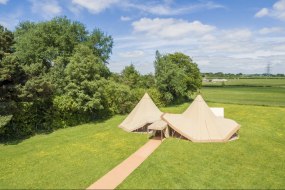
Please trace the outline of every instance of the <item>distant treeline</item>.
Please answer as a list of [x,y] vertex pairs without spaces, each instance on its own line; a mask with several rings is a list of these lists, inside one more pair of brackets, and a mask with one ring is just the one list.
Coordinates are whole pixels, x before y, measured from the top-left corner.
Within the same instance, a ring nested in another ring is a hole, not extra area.
[[250,79],[254,79],[275,78],[273,79],[280,78],[285,78],[285,74],[247,74],[239,73],[235,74],[231,73],[226,73],[220,72],[214,73],[210,72],[208,73],[202,73],[202,77],[205,78],[211,79],[214,78],[223,78],[232,79],[239,78]]
[[23,138],[38,133],[52,131],[56,129],[75,125],[97,119],[104,118],[117,114],[124,114],[130,111],[145,92],[150,93],[155,102],[159,105],[164,105],[186,100],[202,86],[202,79],[199,69],[189,56],[179,53],[161,55],[157,50],[154,62],[155,74],[142,75],[135,69],[134,65],[127,66],[121,73],[112,73],[107,67],[113,46],[113,37],[96,28],[89,33],[81,22],[74,22],[64,17],[58,17],[48,21],[36,23],[32,22],[23,22],[18,25],[13,33],[0,25],[0,135],[1,141]]

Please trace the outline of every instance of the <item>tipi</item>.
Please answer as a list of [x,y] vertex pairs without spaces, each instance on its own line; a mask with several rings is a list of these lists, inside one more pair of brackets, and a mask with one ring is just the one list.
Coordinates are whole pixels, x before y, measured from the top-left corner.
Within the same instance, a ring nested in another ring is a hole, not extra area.
[[208,106],[203,99],[201,95],[198,95],[190,106],[188,107],[184,113],[180,114],[166,114],[162,115],[162,119],[167,122],[167,123],[172,129],[176,131],[181,135],[190,140],[194,142],[224,142],[229,140],[240,128],[239,124],[232,120],[219,117],[215,116],[214,114]]
[[148,124],[150,124],[156,121],[161,120],[160,116],[161,118],[162,113],[154,103],[150,97],[146,92],[142,98],[131,112],[119,126],[121,128],[129,132],[139,129],[143,127]]

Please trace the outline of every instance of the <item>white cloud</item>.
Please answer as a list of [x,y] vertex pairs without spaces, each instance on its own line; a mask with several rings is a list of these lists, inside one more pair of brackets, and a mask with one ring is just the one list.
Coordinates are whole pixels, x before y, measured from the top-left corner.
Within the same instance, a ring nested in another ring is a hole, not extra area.
[[[173,1],[165,1],[162,3],[154,0],[150,1],[146,1],[143,3],[137,3],[141,1],[119,0],[72,0],[72,4],[78,7],[82,8],[87,9],[90,13],[97,14],[105,10],[114,6],[118,8],[125,9],[135,9],[144,13],[146,13],[156,15],[178,15],[192,12],[202,10],[208,10],[221,8],[225,8],[225,7],[219,4],[214,3],[210,1],[194,4],[185,4],[181,6]],[[79,9],[76,9],[76,14],[78,10]],[[72,7],[71,11],[74,9]]]
[[270,16],[270,17],[284,21],[285,21],[285,0],[278,0],[273,6],[273,7],[269,9],[267,8],[263,8],[255,14],[255,17],[259,17]]
[[272,16],[283,21],[285,21],[285,0],[280,0],[278,1],[273,5]]
[[[273,68],[272,73],[285,73],[285,35],[280,31],[276,37],[277,27],[265,28],[255,31],[248,28],[223,29],[197,21],[182,20],[171,18],[166,19],[162,18],[143,18],[133,22],[133,34],[118,37],[114,36],[115,44],[113,51],[113,55],[110,62],[110,69],[115,72],[119,72],[132,61],[140,72],[145,73],[154,72],[153,62],[155,57],[155,51],[158,50],[162,53],[171,53],[179,51],[192,57],[198,64],[202,72],[221,72],[246,73],[263,73],[267,64],[271,63]],[[139,48],[143,55],[135,51],[133,51]],[[137,53],[138,57],[132,55]],[[266,33],[272,35],[262,35]]]
[[259,34],[264,35],[275,33],[278,33],[283,31],[283,28],[279,27],[269,27],[271,28],[266,27],[264,28],[263,28],[259,30]]
[[94,14],[100,13],[101,12],[115,4],[119,2],[118,0],[72,0],[72,3],[76,5],[86,9],[90,12]]
[[121,16],[120,19],[122,21],[130,21],[132,19],[130,17],[126,16]]
[[125,7],[137,9],[143,12],[145,12],[157,15],[175,15],[179,14],[183,12],[183,8],[173,9],[168,5],[158,4],[153,4],[149,5],[141,4],[129,3],[125,3],[124,5]]
[[263,8],[255,14],[255,17],[259,18],[262,17],[267,16],[269,14],[269,10],[267,8]]
[[32,6],[31,8],[33,13],[35,13],[41,15],[43,18],[48,19],[52,18],[52,17],[60,15],[62,13],[62,9],[56,0],[30,0],[31,4],[32,2]]
[[252,32],[248,29],[236,29],[232,30],[228,30],[223,32],[224,34],[224,38],[226,39],[233,40],[242,41],[247,40],[252,36]]
[[5,4],[3,5],[7,4],[8,0],[0,0],[0,4]]
[[214,35],[210,34],[208,34],[204,35],[201,39],[203,41],[212,41],[216,40],[216,37]]
[[201,10],[208,10],[221,8],[225,8],[224,6],[208,1],[210,2],[204,2],[196,4],[185,4],[181,7],[182,6],[175,6],[174,1],[167,1],[164,3],[159,3],[155,1],[151,1],[149,2],[147,1],[143,4],[134,3],[129,1],[123,1],[125,2],[121,5],[124,7],[129,8],[139,9],[138,10],[143,12],[148,13],[155,15],[178,15],[186,13],[188,13]]
[[136,51],[132,51],[122,52],[118,54],[122,57],[129,58],[135,58],[140,57],[145,54],[144,53],[144,52],[140,50],[134,50]]
[[278,1],[273,5],[273,9],[280,11],[285,11],[285,0],[280,0]]
[[141,19],[132,23],[135,32],[144,33],[150,36],[157,37],[172,39],[180,38],[184,37],[188,35],[202,35],[214,30],[215,28],[214,26],[202,24],[201,22],[197,21],[189,22],[185,20],[179,19],[169,18],[165,19],[161,18],[156,18],[152,19],[148,18],[141,18]]

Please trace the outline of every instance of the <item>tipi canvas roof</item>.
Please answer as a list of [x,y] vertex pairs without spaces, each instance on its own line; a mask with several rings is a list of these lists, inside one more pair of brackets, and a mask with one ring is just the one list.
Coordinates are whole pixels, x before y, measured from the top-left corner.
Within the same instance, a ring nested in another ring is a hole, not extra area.
[[239,124],[232,120],[223,118],[215,116],[214,114],[208,106],[203,99],[201,95],[198,95],[190,106],[188,107],[184,113],[180,114],[164,114],[162,117],[163,120],[167,122],[169,126],[182,135],[190,140],[194,142],[221,142],[228,141],[240,128]]
[[129,132],[133,131],[142,127],[146,125],[146,124],[150,124],[161,119],[160,117],[163,113],[159,110],[150,97],[146,92],[143,97],[131,112],[119,126],[121,128]]

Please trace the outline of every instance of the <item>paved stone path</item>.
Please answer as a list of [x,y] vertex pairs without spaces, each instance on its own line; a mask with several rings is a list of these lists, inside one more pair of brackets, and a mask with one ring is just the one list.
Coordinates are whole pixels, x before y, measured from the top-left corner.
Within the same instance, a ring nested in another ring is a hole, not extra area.
[[150,139],[149,141],[134,153],[121,163],[106,174],[94,183],[87,188],[88,189],[114,189],[126,178],[151,154],[161,143],[163,141],[156,139]]

